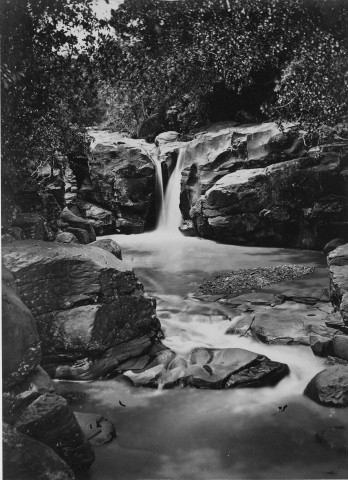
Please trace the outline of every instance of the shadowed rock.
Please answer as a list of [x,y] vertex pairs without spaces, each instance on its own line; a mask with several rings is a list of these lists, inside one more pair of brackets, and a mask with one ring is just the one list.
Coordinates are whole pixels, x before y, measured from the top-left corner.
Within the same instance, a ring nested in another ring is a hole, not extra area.
[[85,438],[75,417],[68,407],[66,400],[59,396],[54,394],[44,394],[39,397],[25,409],[17,420],[15,424],[18,431],[44,443],[50,447],[75,471],[88,469],[94,460],[94,454],[89,442]]
[[[129,342],[145,337],[149,349],[154,341],[160,325],[155,312],[155,301],[144,294],[142,285],[130,267],[110,253],[100,248],[78,245],[29,241],[15,242],[15,247],[3,246],[3,262],[14,274],[23,300],[35,316],[44,355],[44,364],[52,376],[55,372],[54,366],[72,365],[76,362],[82,363],[81,373],[88,374],[89,366],[93,367],[93,362],[102,361],[95,370],[95,374],[102,375],[104,371],[103,363],[106,358],[106,373],[110,373],[110,359],[116,356],[118,362]],[[120,344],[120,356],[116,351]]]
[[5,479],[22,480],[75,480],[73,472],[63,460],[48,446],[40,442],[18,432],[12,427],[3,423],[3,474]]
[[308,384],[304,392],[307,396],[316,402],[325,406],[342,407],[348,407],[348,365],[337,365],[328,368],[318,373]]

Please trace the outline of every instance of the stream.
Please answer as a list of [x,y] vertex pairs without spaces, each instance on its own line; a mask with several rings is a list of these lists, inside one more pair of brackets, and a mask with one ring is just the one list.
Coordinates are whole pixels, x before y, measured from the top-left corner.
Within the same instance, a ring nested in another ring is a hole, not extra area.
[[[320,430],[346,422],[346,409],[332,409],[318,405],[303,395],[303,390],[311,378],[324,367],[325,360],[314,356],[310,348],[303,346],[269,346],[238,335],[224,335],[234,314],[227,306],[195,300],[190,295],[196,283],[215,274],[235,269],[291,264],[302,264],[316,267],[315,273],[305,277],[264,289],[269,292],[278,291],[288,285],[301,290],[309,286],[329,286],[324,256],[320,252],[226,245],[203,239],[182,237],[179,233],[157,231],[140,235],[112,236],[121,246],[124,260],[132,265],[143,283],[147,293],[157,298],[157,310],[165,335],[163,343],[180,355],[188,352],[195,346],[223,347],[239,347],[267,355],[270,359],[288,363],[291,373],[276,386],[255,389],[225,390],[182,389],[160,390],[134,387],[124,380],[118,378],[88,382],[62,382],[65,387],[85,392],[85,398],[73,406],[74,410],[100,413],[113,422],[117,431],[117,438],[109,444],[95,448],[96,460],[91,469],[79,479],[89,480],[140,479],[224,479],[347,478],[348,458],[327,449],[315,441],[315,434]],[[288,404],[285,413],[274,415],[280,405]]]

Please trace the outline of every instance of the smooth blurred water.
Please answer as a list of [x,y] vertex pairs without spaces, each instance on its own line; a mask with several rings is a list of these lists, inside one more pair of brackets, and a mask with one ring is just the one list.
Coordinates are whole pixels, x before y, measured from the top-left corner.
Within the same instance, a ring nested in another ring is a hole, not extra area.
[[[189,388],[163,391],[132,387],[128,382],[116,379],[83,383],[60,382],[60,387],[84,391],[87,396],[76,408],[82,411],[98,412],[113,421],[119,437],[108,445],[96,448],[96,461],[90,471],[78,478],[94,480],[133,479],[248,479],[348,478],[348,461],[346,456],[331,451],[316,442],[315,435],[319,430],[348,422],[347,409],[332,409],[320,406],[303,396],[303,390],[310,379],[324,367],[324,360],[314,356],[309,347],[291,346],[268,346],[244,337],[224,334],[237,312],[217,303],[206,303],[193,299],[190,295],[196,283],[217,273],[236,269],[287,264],[303,264],[316,267],[315,273],[280,286],[269,287],[266,291],[278,291],[286,286],[302,291],[308,286],[327,287],[328,283],[325,260],[321,253],[306,251],[224,245],[196,238],[186,238],[175,232],[170,235],[158,232],[139,235],[113,237],[121,245],[124,260],[132,264],[144,285],[147,293],[157,298],[157,312],[166,336],[164,343],[180,355],[184,355],[194,346],[239,347],[266,354],[269,358],[289,364],[291,374],[274,387],[220,391],[198,390]],[[289,405],[283,414],[274,415],[279,405]],[[127,407],[119,406],[120,399]]]

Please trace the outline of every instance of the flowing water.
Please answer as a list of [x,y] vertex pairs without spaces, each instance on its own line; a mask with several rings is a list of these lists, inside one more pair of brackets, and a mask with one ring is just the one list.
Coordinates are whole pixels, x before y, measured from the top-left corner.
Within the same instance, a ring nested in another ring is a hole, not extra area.
[[[179,355],[184,355],[196,346],[221,347],[238,347],[264,354],[270,358],[288,364],[291,374],[274,387],[220,391],[197,389],[154,390],[146,388],[135,388],[126,381],[118,378],[84,383],[62,382],[64,388],[86,393],[85,399],[75,406],[76,410],[101,413],[115,423],[118,436],[116,440],[96,449],[96,461],[88,473],[82,475],[79,479],[102,480],[129,479],[249,479],[348,478],[348,457],[326,449],[315,441],[315,434],[321,429],[343,424],[347,421],[346,409],[333,409],[320,406],[304,396],[303,391],[309,380],[324,367],[324,360],[314,356],[310,348],[302,346],[268,346],[248,338],[224,334],[236,315],[234,310],[217,303],[208,303],[195,300],[190,294],[197,283],[216,274],[234,269],[270,266],[285,264],[303,264],[317,267],[312,275],[290,282],[291,288],[301,290],[307,286],[328,287],[328,279],[323,255],[317,252],[227,245],[197,238],[185,238],[176,230],[180,220],[177,207],[180,185],[180,172],[185,158],[182,151],[166,193],[164,211],[157,232],[128,236],[118,235],[113,237],[121,246],[124,260],[132,265],[145,287],[146,292],[157,298],[157,310],[165,335],[164,343]],[[289,286],[289,282],[266,289],[274,292]],[[289,405],[283,414],[274,415],[280,405]],[[127,406],[120,406],[119,401]]]

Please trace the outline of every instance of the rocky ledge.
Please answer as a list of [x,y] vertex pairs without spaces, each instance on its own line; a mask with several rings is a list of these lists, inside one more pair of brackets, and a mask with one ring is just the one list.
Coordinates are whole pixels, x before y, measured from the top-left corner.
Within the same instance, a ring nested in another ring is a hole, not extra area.
[[290,372],[287,365],[272,361],[266,357],[249,351],[237,348],[219,349],[200,347],[192,350],[186,359],[182,358],[176,358],[165,368],[162,364],[138,373],[133,371],[124,373],[137,386],[171,388],[176,386],[215,389],[227,389],[249,387],[259,387],[276,384]]
[[42,364],[53,378],[80,379],[93,379],[116,371],[122,363],[145,354],[149,354],[158,341],[160,324],[156,316],[155,301],[144,294],[143,287],[131,267],[110,252],[95,246],[26,240],[8,244],[3,247],[3,263],[14,275],[18,289],[23,301],[35,317],[42,348]]

